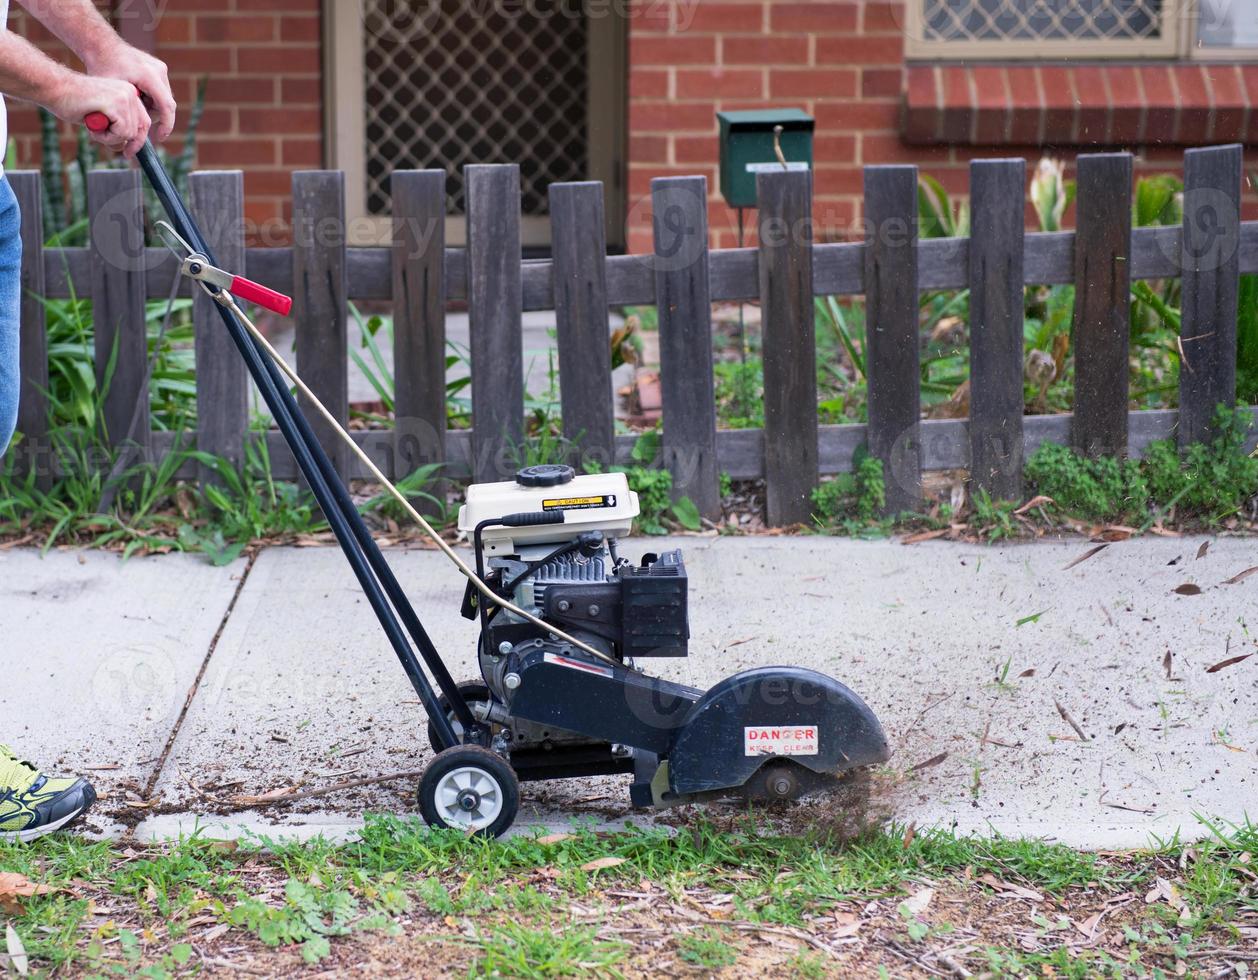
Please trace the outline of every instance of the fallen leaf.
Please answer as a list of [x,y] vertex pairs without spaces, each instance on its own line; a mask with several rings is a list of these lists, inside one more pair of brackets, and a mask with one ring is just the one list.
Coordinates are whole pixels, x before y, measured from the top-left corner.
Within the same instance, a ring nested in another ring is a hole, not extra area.
[[61,889],[44,884],[32,882],[25,875],[18,873],[0,872],[0,909],[10,914],[20,914],[23,909],[18,899],[54,893]]
[[1107,543],[1102,543],[1090,549],[1067,564],[1062,570],[1068,570],[1094,556],[1109,546]]
[[1185,904],[1174,884],[1165,878],[1158,876],[1155,881],[1155,886],[1145,895],[1145,904],[1153,904],[1161,899],[1177,909],[1183,909]]
[[951,533],[951,527],[918,532],[907,536],[900,541],[904,545],[908,545],[935,539],[939,538]]
[[1032,677],[1036,675],[1036,668],[1027,668],[1021,672],[1018,676],[1019,679],[1028,678]]
[[1162,663],[1166,677],[1169,680],[1172,676],[1172,652],[1168,649],[1164,656]]
[[1030,623],[1036,623],[1043,615],[1049,611],[1048,608],[1037,613],[1028,615],[1016,621],[1015,626],[1018,627]]
[[626,862],[627,859],[620,857],[610,857],[610,856],[593,860],[581,866],[581,870],[591,872],[616,867]]
[[914,839],[916,832],[916,825],[915,821],[910,821],[906,829],[903,839],[902,846],[904,850],[908,850]]
[[238,850],[239,846],[238,840],[234,839],[213,840],[208,846],[210,851],[216,853],[233,853]]
[[1208,541],[1203,541],[1198,550],[1196,555],[1196,559],[1199,560],[1206,556],[1209,549],[1210,542]]
[[930,904],[934,894],[934,889],[926,886],[900,904],[900,908],[904,909],[913,916],[920,916]]
[[862,925],[860,918],[855,913],[840,911],[836,911],[834,915],[836,926],[829,931],[829,935],[838,938],[847,938],[857,935]]
[[1213,673],[1241,662],[1254,655],[1251,653],[1231,657],[1226,659],[1206,668],[1206,673]]
[[1032,509],[1049,504],[1056,504],[1052,497],[1044,495],[1037,495],[1020,507],[1015,510],[1013,514],[1021,516]]
[[1032,890],[1016,884],[1000,880],[990,873],[985,873],[979,877],[979,881],[987,885],[999,893],[1007,896],[1021,898],[1036,902],[1043,901],[1043,895]]
[[24,976],[28,974],[28,960],[24,946],[19,936],[10,923],[6,923],[6,942],[9,962],[19,975]]
[[1097,928],[1102,918],[1102,913],[1098,912],[1093,914],[1083,921],[1082,923],[1072,920],[1072,924],[1083,936],[1089,940],[1095,938]]
[[1258,573],[1258,566],[1253,566],[1224,581],[1224,584],[1230,585],[1239,583],[1249,576]]
[[948,752],[943,752],[932,757],[909,768],[908,773],[917,772],[932,767],[941,763],[947,758]]
[[1202,595],[1202,589],[1198,585],[1191,583],[1185,583],[1175,588],[1172,592],[1186,596]]
[[551,845],[559,843],[565,840],[572,839],[574,835],[566,833],[552,833],[538,838],[536,843],[544,845]]
[[1125,541],[1137,533],[1137,529],[1121,525],[1109,525],[1102,528],[1091,536],[1091,540],[1108,542]]

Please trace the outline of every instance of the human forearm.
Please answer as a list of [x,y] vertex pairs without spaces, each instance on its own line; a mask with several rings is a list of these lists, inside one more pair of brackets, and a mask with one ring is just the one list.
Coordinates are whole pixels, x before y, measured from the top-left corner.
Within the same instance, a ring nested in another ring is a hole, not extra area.
[[32,16],[50,30],[82,60],[89,74],[96,74],[95,65],[109,58],[125,44],[90,0],[18,0]]
[[103,135],[102,142],[132,156],[141,146],[149,128],[149,120],[133,84],[115,79],[90,77],[60,65],[13,32],[0,31],[0,93],[40,104],[59,118],[80,124],[89,113],[98,111],[106,114],[113,124],[109,133]]
[[56,112],[73,86],[76,73],[52,60],[27,41],[11,31],[0,31],[0,92],[11,96],[38,104]]
[[[75,119],[85,96],[110,103],[93,107],[105,113],[112,122],[111,129],[93,137],[131,157],[142,146],[149,132],[149,115],[156,140],[165,140],[173,130],[177,107],[171,91],[166,65],[156,58],[129,45],[120,38],[90,0],[19,0],[29,13],[71,48],[82,60],[90,79],[69,71],[70,87],[78,92],[76,98],[62,101],[71,103],[66,113],[50,105],[63,118]],[[46,79],[39,75],[38,85],[57,88],[55,74]],[[147,101],[148,115],[133,94],[137,88]],[[100,90],[93,95],[89,87],[94,84]],[[21,96],[22,92],[12,88],[12,94]],[[24,62],[18,69],[32,67]]]

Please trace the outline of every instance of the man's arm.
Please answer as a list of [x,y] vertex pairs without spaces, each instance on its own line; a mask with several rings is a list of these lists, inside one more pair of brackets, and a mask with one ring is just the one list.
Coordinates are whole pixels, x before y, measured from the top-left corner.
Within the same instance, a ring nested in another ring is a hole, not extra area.
[[103,141],[112,148],[126,152],[134,142],[136,152],[143,143],[142,133],[148,132],[148,117],[131,84],[110,79],[94,79],[69,69],[54,61],[27,41],[10,31],[0,31],[0,92],[44,106],[60,118],[81,124],[88,113],[102,110],[114,123]]
[[[142,91],[151,103],[155,135],[159,141],[165,140],[174,128],[176,105],[169,84],[166,65],[158,59],[127,44],[120,38],[90,0],[19,0],[29,13],[61,39],[83,62],[88,74],[94,81],[111,80],[130,84]],[[145,125],[145,133],[131,132],[123,148],[129,157],[141,147],[148,133]],[[112,130],[130,129],[131,115],[121,120],[108,109],[101,108],[114,123]],[[15,89],[4,89],[20,96]],[[141,113],[143,121],[147,122],[147,115]]]

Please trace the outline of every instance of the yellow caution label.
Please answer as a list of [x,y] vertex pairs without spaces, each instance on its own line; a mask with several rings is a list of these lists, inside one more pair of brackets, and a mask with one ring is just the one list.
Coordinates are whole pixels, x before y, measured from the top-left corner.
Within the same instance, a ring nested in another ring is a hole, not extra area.
[[616,506],[616,494],[546,499],[542,501],[542,509],[546,511],[575,509],[611,508]]

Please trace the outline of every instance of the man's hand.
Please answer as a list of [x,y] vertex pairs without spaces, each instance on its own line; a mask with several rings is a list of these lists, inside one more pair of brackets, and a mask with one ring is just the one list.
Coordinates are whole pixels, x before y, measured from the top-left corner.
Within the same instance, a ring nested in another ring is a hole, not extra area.
[[[24,41],[0,31],[0,90],[45,105],[60,117],[81,126],[87,113],[100,110],[111,120],[110,130],[92,137],[132,158],[143,145],[151,126],[157,141],[165,140],[174,128],[176,107],[163,62],[123,42],[90,0],[19,0],[28,12],[71,48],[82,59],[88,75],[79,74],[57,65]],[[144,94],[144,104],[135,94],[136,87]]]
[[112,123],[108,130],[91,134],[92,138],[129,159],[133,158],[144,145],[150,131],[150,117],[133,84],[109,78],[89,76],[69,71],[63,71],[56,91],[47,99],[47,106],[57,117],[80,126],[91,112],[103,112]]
[[[128,83],[141,91],[151,107],[152,129],[158,142],[165,141],[174,129],[177,109],[168,78],[166,63],[119,40],[115,43],[104,46],[101,50],[84,52],[84,61],[87,74],[97,78],[112,79]],[[112,121],[114,115],[107,113]]]

